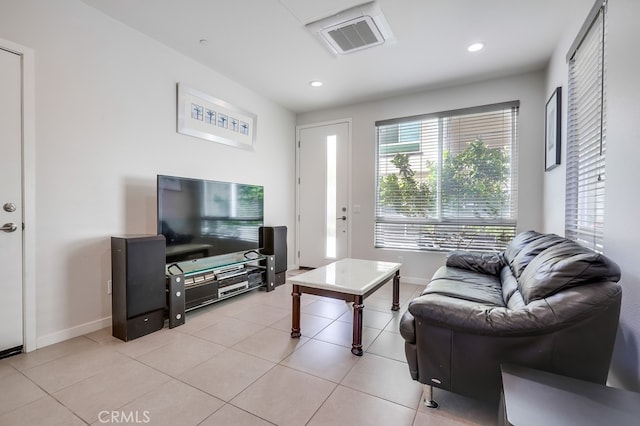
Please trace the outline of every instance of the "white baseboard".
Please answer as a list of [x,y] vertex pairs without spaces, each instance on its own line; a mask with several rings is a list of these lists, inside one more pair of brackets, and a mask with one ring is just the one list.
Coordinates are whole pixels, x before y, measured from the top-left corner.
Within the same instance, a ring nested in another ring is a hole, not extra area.
[[44,347],[90,333],[100,330],[111,325],[111,316],[104,318],[80,325],[43,336],[37,338],[37,349]]
[[[37,348],[41,348],[47,346],[77,337],[100,330],[111,325],[111,316],[104,318],[53,333],[37,338]],[[401,276],[401,283],[427,286],[429,280],[424,278]],[[293,270],[297,269],[297,265],[290,265],[288,270]]]
[[413,277],[408,277],[401,275],[400,280],[401,283],[420,285],[426,286],[428,284],[430,280],[429,279]]

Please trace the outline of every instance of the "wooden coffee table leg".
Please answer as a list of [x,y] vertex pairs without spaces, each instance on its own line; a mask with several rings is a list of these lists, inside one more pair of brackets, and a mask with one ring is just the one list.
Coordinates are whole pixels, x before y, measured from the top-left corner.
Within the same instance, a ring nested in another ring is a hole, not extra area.
[[400,274],[398,269],[395,274],[393,280],[393,299],[392,306],[391,310],[396,311],[398,311],[400,307],[399,304],[399,288]]
[[363,326],[362,321],[363,311],[364,305],[362,296],[357,296],[356,300],[353,304],[353,340],[351,352],[355,355],[359,356],[363,356],[362,343],[362,328]]
[[297,338],[301,336],[300,327],[300,298],[301,294],[298,285],[293,285],[292,298],[292,323],[291,338]]

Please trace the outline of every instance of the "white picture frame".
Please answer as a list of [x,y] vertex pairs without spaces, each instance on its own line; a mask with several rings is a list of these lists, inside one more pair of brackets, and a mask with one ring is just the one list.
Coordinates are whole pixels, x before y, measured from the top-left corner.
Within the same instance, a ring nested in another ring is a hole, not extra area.
[[250,150],[255,150],[256,137],[257,115],[235,106],[225,101],[183,84],[177,83],[177,132],[183,134],[239,148]]

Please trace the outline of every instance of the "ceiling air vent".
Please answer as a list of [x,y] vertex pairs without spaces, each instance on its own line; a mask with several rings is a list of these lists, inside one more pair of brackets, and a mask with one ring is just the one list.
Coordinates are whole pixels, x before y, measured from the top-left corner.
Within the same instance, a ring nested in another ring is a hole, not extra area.
[[307,28],[318,37],[335,54],[345,54],[382,44],[393,39],[389,26],[380,9],[375,2],[371,2],[348,9],[326,18],[307,24]]

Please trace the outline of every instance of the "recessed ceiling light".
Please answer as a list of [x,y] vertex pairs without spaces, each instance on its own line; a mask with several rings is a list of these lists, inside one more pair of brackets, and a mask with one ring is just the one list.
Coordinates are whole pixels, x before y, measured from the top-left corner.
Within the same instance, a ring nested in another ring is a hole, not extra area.
[[320,81],[314,80],[316,81],[312,81],[308,84],[310,84],[310,86],[315,87],[320,87],[324,84]]
[[481,42],[477,42],[468,46],[467,50],[470,52],[476,52],[482,50],[485,46],[485,44]]

